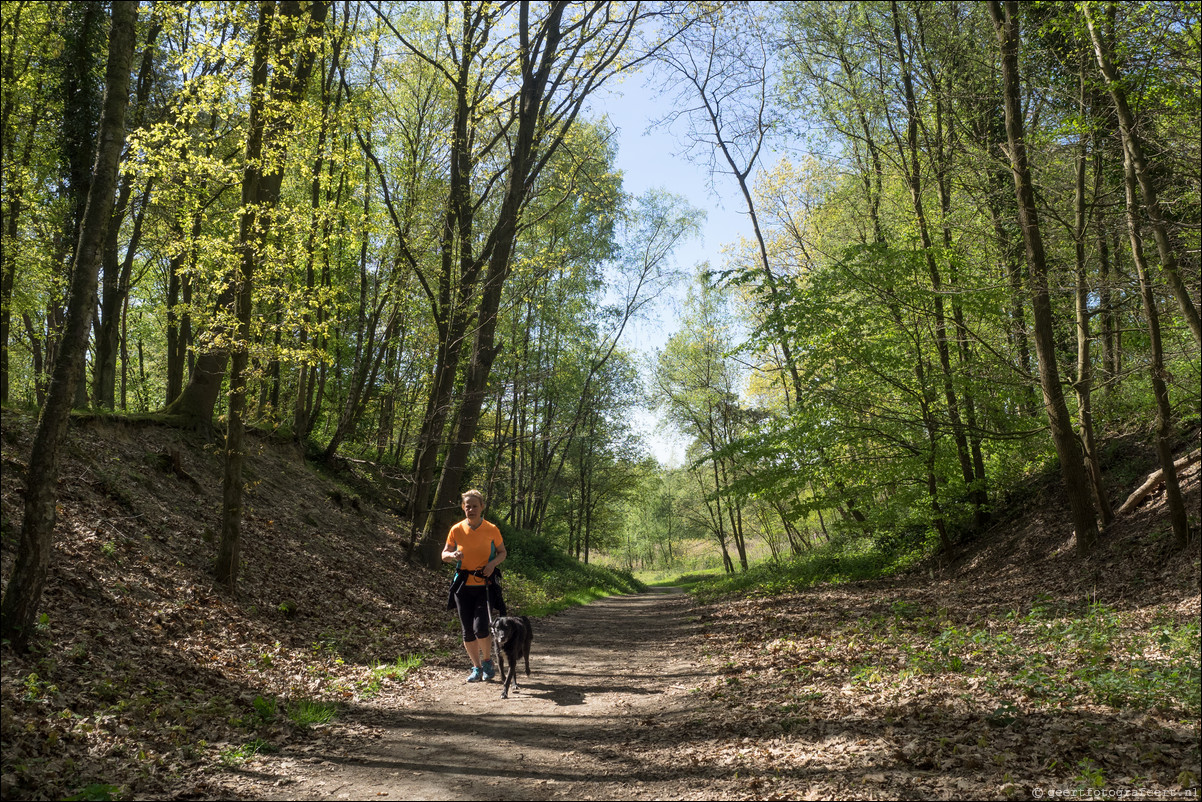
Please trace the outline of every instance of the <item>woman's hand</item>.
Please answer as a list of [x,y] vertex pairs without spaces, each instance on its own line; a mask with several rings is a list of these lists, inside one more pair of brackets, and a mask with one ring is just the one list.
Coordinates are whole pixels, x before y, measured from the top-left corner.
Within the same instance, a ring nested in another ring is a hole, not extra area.
[[503,546],[498,549],[496,554],[492,560],[487,563],[483,570],[485,576],[491,576],[497,566],[506,559],[507,553]]

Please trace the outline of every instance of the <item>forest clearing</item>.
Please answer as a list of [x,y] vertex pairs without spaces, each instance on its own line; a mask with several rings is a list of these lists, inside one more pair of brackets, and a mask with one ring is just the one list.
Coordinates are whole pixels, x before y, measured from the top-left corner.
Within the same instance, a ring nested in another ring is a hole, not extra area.
[[[655,799],[1199,797],[1202,388],[1202,4],[1198,0],[696,2],[529,2],[11,0],[0,5],[0,583],[1,792],[5,799],[230,798]],[[509,609],[533,621],[532,675],[506,700],[493,676],[489,574],[500,568]]]

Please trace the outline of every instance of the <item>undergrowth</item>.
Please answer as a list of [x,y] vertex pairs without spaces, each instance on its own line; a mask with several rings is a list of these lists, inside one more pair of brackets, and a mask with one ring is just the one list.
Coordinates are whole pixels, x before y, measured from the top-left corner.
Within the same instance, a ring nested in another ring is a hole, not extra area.
[[[1151,626],[1140,616],[1099,604],[1067,605],[1040,598],[1026,612],[1014,611],[968,623],[954,620],[947,609],[923,609],[905,601],[894,602],[888,612],[850,622],[832,641],[855,644],[860,657],[850,676],[852,683],[882,690],[924,675],[958,676],[996,698],[1020,700],[1029,707],[1048,709],[1084,704],[1102,704],[1116,709],[1153,710],[1196,718],[1202,710],[1199,621],[1181,622],[1165,617]],[[1006,726],[1015,713],[1004,704],[989,715],[995,725]],[[777,640],[771,647],[777,650],[793,648],[789,640]]]
[[[858,619],[830,636],[830,643],[854,643],[861,656],[848,675],[852,683],[882,690],[922,675],[960,676],[996,698],[1012,699],[1037,708],[1055,708],[1083,704],[1102,704],[1116,709],[1155,710],[1196,718],[1202,713],[1202,647],[1197,620],[1182,623],[1166,613],[1151,625],[1140,615],[1094,602],[1069,603],[1041,594],[1026,608],[969,621],[947,609],[927,609],[906,601],[895,601],[886,613]],[[789,561],[759,563],[744,573],[700,579],[690,589],[701,602],[719,602],[732,598],[770,597],[804,590],[815,585],[879,579],[915,564],[915,554],[890,555],[867,539],[832,543]],[[787,637],[769,644],[772,651],[803,649]],[[1003,704],[992,714],[1002,726],[1012,717],[1013,710]]]
[[607,596],[634,593],[645,590],[647,586],[627,572],[583,563],[565,554],[544,537],[499,523],[508,555],[502,566],[506,603],[516,615],[544,616]]
[[849,540],[834,540],[814,550],[787,560],[767,561],[753,566],[744,572],[710,578],[704,577],[692,583],[691,591],[703,603],[734,594],[749,596],[772,596],[804,589],[820,583],[837,583],[873,579],[891,575],[915,563],[922,556],[917,553],[889,554],[867,537]]

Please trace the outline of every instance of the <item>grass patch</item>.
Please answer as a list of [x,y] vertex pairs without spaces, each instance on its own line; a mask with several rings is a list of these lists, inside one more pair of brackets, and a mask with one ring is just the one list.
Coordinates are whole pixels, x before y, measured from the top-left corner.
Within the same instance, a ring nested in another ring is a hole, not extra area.
[[879,578],[890,575],[908,566],[918,558],[914,555],[891,556],[882,551],[874,541],[864,538],[844,541],[833,541],[803,555],[788,560],[759,563],[745,572],[708,578],[703,575],[690,583],[692,592],[704,603],[734,594],[749,596],[772,596],[804,589],[820,583],[838,583]]
[[[591,602],[614,594],[602,588],[590,587],[556,595],[553,598],[542,589],[528,601],[532,602],[524,606],[524,614],[538,617],[552,615],[572,607],[585,605]],[[542,598],[542,601],[533,601],[537,598]]]
[[219,759],[223,765],[231,767],[240,765],[257,754],[277,751],[276,747],[271,743],[260,738],[256,738],[241,746],[224,749],[219,754]]
[[253,702],[253,706],[260,721],[266,724],[271,722],[276,718],[277,712],[277,700],[273,697],[268,697],[256,696]]
[[369,679],[360,686],[360,696],[364,698],[371,698],[378,695],[383,686],[384,681],[403,682],[410,673],[422,665],[423,660],[419,655],[412,655],[399,656],[394,663],[379,662],[370,669]]
[[123,796],[122,789],[117,786],[101,783],[93,783],[83,788],[76,794],[65,798],[70,802],[78,800],[94,800],[100,802],[105,802],[109,800],[121,799]]
[[[1198,621],[1161,623],[1149,629],[1145,621],[1102,605],[1067,605],[1038,599],[1027,613],[1015,612],[973,623],[952,622],[946,610],[923,610],[908,602],[894,602],[888,613],[859,619],[842,628],[833,642],[854,645],[855,660],[847,667],[849,679],[856,684],[889,687],[917,675],[938,676],[943,683],[963,682],[983,689],[998,700],[1021,699],[1029,707],[1052,709],[1081,704],[1102,704],[1116,709],[1155,710],[1197,718],[1202,712],[1202,648]],[[994,714],[1000,725],[1013,722],[1018,708],[1002,705]],[[791,642],[777,642],[776,649],[794,648]]]
[[715,568],[709,571],[699,572],[692,572],[684,574],[675,574],[660,572],[656,572],[652,575],[638,577],[650,587],[678,587],[684,589],[690,589],[702,582],[723,578],[723,570]]
[[545,616],[604,597],[645,591],[647,586],[627,572],[583,563],[564,553],[544,537],[513,528],[503,523],[499,523],[509,556],[501,567],[507,605],[517,614]]
[[336,717],[337,707],[334,703],[307,699],[300,699],[289,704],[287,710],[288,717],[292,722],[301,727],[307,727],[317,724],[329,723]]

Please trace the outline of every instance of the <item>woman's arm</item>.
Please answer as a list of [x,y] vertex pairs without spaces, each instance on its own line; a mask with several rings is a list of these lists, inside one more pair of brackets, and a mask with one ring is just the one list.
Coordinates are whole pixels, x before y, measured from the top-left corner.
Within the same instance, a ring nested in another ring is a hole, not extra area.
[[503,543],[496,546],[496,553],[492,560],[487,563],[483,570],[484,576],[490,576],[495,568],[505,560],[507,553]]

